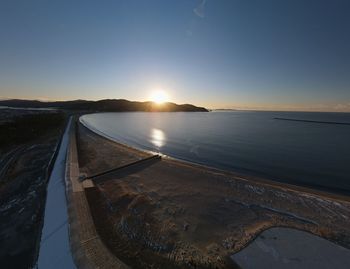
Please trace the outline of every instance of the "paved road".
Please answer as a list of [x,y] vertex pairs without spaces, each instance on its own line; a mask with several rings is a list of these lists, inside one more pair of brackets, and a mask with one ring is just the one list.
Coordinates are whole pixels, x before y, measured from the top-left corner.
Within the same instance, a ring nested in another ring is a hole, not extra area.
[[272,228],[265,231],[254,241],[243,250],[231,256],[243,269],[271,269],[275,268],[294,269],[346,269],[350,268],[350,250],[342,247],[324,239],[306,232],[287,228]]
[[47,196],[44,221],[44,226],[42,232],[39,255],[37,267],[40,269],[67,269],[76,268],[71,253],[70,249],[68,225],[68,219],[64,179],[65,181],[65,163],[66,155],[69,139],[69,129],[71,125],[71,119],[70,119],[62,139],[61,145],[51,174],[47,191]]

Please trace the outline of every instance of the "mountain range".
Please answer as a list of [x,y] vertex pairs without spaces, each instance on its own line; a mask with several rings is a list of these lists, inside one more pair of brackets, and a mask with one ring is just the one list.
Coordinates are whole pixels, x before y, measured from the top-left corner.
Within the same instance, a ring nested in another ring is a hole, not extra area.
[[61,101],[46,101],[30,100],[12,99],[7,100],[0,100],[0,106],[3,106],[19,108],[52,108],[68,110],[86,111],[99,112],[123,112],[134,111],[157,112],[209,112],[206,108],[202,107],[198,107],[191,104],[177,104],[169,102],[159,104],[149,101],[142,102],[125,100],[126,99],[107,99],[95,101],[83,100]]

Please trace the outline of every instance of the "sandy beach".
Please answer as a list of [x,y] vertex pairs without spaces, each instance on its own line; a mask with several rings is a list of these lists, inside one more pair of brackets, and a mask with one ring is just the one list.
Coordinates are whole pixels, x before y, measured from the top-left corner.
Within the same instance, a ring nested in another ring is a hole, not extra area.
[[[224,268],[240,268],[230,257],[245,247],[264,230],[277,226],[288,227],[306,231],[312,234],[320,236],[344,247],[350,248],[350,203],[347,197],[315,191],[260,179],[244,177],[236,174],[170,159],[162,158],[161,160],[126,169],[94,179],[95,187],[86,189],[86,193],[97,230],[107,246],[121,261],[134,268],[180,268],[186,267],[207,268],[211,267]],[[79,124],[77,140],[80,171],[88,176],[150,156],[150,154],[113,142],[94,133],[83,126]]]

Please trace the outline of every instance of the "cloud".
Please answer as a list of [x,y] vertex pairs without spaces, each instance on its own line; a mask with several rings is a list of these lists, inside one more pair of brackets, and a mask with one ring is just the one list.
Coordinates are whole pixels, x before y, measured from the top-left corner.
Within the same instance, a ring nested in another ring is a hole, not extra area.
[[335,111],[341,111],[350,112],[350,103],[339,103],[341,104],[336,104],[334,108]]
[[205,8],[207,1],[208,0],[201,0],[200,2],[193,10],[194,15],[195,15],[190,22],[188,28],[185,32],[186,34],[186,36],[191,37],[193,36],[195,31],[198,26],[198,17],[201,19],[205,18]]
[[203,18],[205,17],[205,7],[207,0],[202,0],[196,8],[195,7],[193,11],[198,17]]
[[350,112],[350,102],[346,102],[342,103],[329,103],[299,104],[289,104],[285,103],[277,104],[261,104],[257,103],[253,104],[236,104],[221,106],[222,107],[232,108],[246,110],[262,110],[285,111],[298,111],[321,112]]

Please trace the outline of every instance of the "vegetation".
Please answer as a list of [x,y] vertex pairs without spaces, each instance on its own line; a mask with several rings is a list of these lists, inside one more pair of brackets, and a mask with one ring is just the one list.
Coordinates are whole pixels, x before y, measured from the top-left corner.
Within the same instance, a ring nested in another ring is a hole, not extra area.
[[45,112],[46,113],[34,114],[30,114],[18,116],[12,119],[11,121],[0,124],[1,131],[0,134],[0,148],[16,144],[22,144],[30,142],[36,139],[40,139],[52,131],[56,132],[57,130],[61,129],[66,117],[64,113],[60,112],[49,113]]
[[4,100],[0,101],[0,106],[18,107],[31,108],[57,108],[71,110],[89,111],[96,112],[117,112],[136,111],[159,112],[207,112],[208,110],[202,107],[198,107],[190,104],[177,104],[169,102],[161,104],[157,104],[153,102],[142,102],[130,101],[122,99],[107,99],[103,100],[96,101],[76,100],[71,101],[49,102],[44,102],[33,100]]

